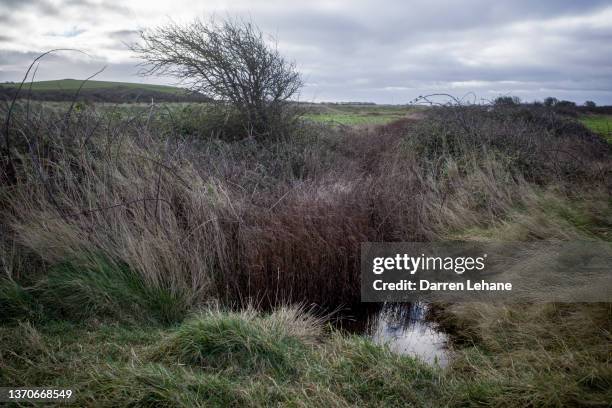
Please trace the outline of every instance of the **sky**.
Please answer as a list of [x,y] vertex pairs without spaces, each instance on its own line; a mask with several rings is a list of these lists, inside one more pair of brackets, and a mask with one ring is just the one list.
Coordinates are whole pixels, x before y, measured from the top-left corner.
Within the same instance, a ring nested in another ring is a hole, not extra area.
[[295,61],[304,78],[305,85],[298,98],[303,101],[358,101],[382,103],[406,103],[420,95],[446,93],[479,101],[490,100],[501,95],[515,96],[527,101],[553,96],[581,103],[590,99],[599,104],[612,104],[612,1],[570,0],[466,0],[462,1],[440,0],[308,1],[176,0],[0,0],[0,81],[20,81],[31,61],[44,51],[57,48],[79,49],[84,53],[65,51],[44,57],[36,73],[37,80],[70,78],[83,79],[107,66],[95,79],[101,80],[174,84],[176,79],[138,76],[138,61],[126,45],[138,41],[138,31],[173,21],[180,24],[213,15],[222,18],[228,16],[249,19],[277,40],[280,51],[289,59]]

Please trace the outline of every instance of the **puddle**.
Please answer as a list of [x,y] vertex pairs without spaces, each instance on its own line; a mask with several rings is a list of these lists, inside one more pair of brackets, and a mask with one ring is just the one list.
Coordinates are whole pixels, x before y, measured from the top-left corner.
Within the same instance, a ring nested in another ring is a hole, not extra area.
[[354,324],[346,328],[353,332],[360,333],[371,338],[376,344],[387,344],[391,351],[417,357],[430,364],[436,364],[443,367],[449,363],[449,352],[446,347],[448,338],[445,334],[436,329],[435,325],[425,319],[428,308],[427,304],[420,303],[410,304],[395,304],[384,304],[379,310],[371,312],[357,318]]

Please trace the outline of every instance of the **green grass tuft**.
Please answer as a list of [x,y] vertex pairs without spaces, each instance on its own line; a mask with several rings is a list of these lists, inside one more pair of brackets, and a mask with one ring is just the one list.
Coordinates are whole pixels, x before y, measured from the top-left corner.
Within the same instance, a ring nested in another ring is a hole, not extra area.
[[198,367],[212,367],[227,369],[239,366],[241,370],[251,372],[266,372],[272,370],[279,373],[288,374],[293,372],[292,368],[297,359],[303,358],[307,348],[307,340],[292,332],[289,325],[280,323],[276,314],[262,317],[250,312],[240,313],[223,313],[216,311],[210,311],[198,315],[185,322],[155,348],[151,357],[157,361],[176,362]]
[[440,393],[439,370],[409,356],[401,355],[391,352],[388,348],[373,344],[370,340],[359,336],[344,337],[337,335],[332,340],[332,356],[329,360],[329,371],[325,372],[325,378],[320,380],[327,382],[329,387],[337,391],[344,399],[352,404],[361,405],[364,401],[380,406],[428,406]]
[[187,303],[181,294],[174,293],[159,284],[155,285],[145,281],[138,273],[121,263],[112,262],[103,257],[95,256],[84,262],[65,262],[51,268],[48,274],[35,290],[45,308],[45,312],[52,317],[76,320],[93,317],[107,317],[119,320],[152,321],[162,323],[172,323],[183,319],[188,309]]

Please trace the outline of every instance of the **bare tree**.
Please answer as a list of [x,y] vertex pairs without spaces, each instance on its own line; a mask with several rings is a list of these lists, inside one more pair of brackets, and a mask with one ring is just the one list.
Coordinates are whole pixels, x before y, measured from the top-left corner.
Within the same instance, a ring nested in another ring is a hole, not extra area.
[[173,23],[140,32],[142,43],[133,45],[132,49],[144,60],[142,75],[169,75],[177,78],[191,90],[200,93],[220,102],[229,102],[241,112],[249,129],[257,134],[268,132],[287,112],[287,104],[290,98],[298,92],[303,83],[294,63],[288,61],[280,55],[274,41],[272,45],[266,41],[262,32],[251,22],[240,20],[227,19],[219,22],[212,19],[205,22],[198,19],[187,25],[178,25]]

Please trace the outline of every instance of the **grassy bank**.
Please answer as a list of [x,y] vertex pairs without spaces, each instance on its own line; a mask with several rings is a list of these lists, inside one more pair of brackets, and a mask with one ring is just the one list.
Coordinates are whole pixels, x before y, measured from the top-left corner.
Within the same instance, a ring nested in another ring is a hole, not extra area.
[[396,354],[359,336],[348,336],[332,331],[319,320],[295,309],[281,309],[271,314],[207,311],[194,314],[180,325],[169,328],[152,325],[127,325],[96,321],[84,323],[51,322],[40,326],[24,322],[0,328],[0,378],[3,384],[32,384],[73,388],[78,406],[323,406],[517,406],[607,406],[610,400],[609,341],[610,305],[547,305],[509,308],[486,305],[462,305],[445,310],[445,324],[451,326],[463,343],[455,345],[453,361],[446,369],[429,366],[411,357]]
[[395,355],[359,337],[325,336],[320,322],[293,309],[284,309],[265,316],[250,312],[234,313],[206,312],[195,315],[176,328],[131,327],[102,323],[88,325],[50,324],[37,328],[25,323],[10,329],[2,328],[2,380],[3,384],[22,383],[74,387],[78,405],[109,406],[268,406],[277,404],[299,406],[340,406],[415,403],[420,405],[432,401],[440,373],[410,358]]
[[[1,332],[0,377],[4,385],[75,386],[79,405],[100,406],[228,406],[395,406],[409,404],[420,406],[607,406],[610,399],[610,305],[439,305],[434,319],[453,336],[453,362],[445,369],[430,367],[408,356],[398,356],[364,338],[336,332],[318,319],[290,308],[267,313],[279,304],[312,303],[328,308],[359,303],[359,245],[364,241],[509,240],[611,240],[611,147],[576,121],[538,107],[453,107],[428,110],[423,116],[370,127],[332,127],[307,121],[293,124],[264,140],[255,140],[223,116],[224,132],[207,132],[202,124],[222,117],[211,111],[136,109],[117,115],[91,107],[65,112],[19,104],[9,121],[9,150],[3,151],[0,197],[0,304]],[[227,312],[254,303],[263,311]]]

